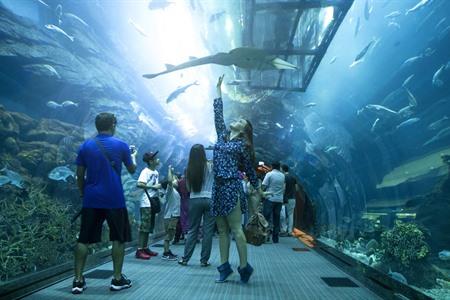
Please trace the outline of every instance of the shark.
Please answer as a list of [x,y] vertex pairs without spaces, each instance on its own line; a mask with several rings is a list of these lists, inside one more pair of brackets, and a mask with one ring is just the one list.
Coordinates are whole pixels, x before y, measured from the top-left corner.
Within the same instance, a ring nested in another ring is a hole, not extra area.
[[143,77],[149,79],[153,78],[176,71],[197,66],[208,64],[215,64],[227,66],[235,65],[236,66],[245,69],[268,70],[284,69],[285,70],[297,70],[296,66],[286,61],[279,58],[275,55],[269,54],[265,51],[261,49],[246,47],[239,47],[241,48],[236,48],[227,53],[222,52],[209,56],[189,60],[189,61],[175,66],[171,65],[166,65],[167,69],[168,70],[152,74],[144,74]]
[[183,93],[190,87],[195,85],[199,85],[200,84],[196,81],[194,82],[189,84],[185,86],[179,88],[174,91],[170,94],[166,100],[166,103],[169,103],[176,99],[177,97]]

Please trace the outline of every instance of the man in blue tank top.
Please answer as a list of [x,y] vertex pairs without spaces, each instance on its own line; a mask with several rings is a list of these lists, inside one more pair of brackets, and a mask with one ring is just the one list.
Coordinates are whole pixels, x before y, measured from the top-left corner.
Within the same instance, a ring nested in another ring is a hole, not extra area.
[[86,287],[83,271],[88,252],[88,244],[96,243],[101,241],[102,226],[106,219],[110,230],[110,239],[112,243],[112,256],[114,273],[110,288],[113,292],[131,287],[131,281],[122,274],[122,269],[124,257],[124,243],[131,241],[131,232],[121,179],[122,162],[126,167],[129,173],[134,173],[136,169],[136,152],[134,148],[130,149],[126,143],[114,137],[117,121],[114,115],[110,113],[101,113],[96,116],[95,123],[98,133],[96,137],[85,141],[80,147],[76,161],[77,167],[77,183],[83,203],[81,214],[81,224],[79,237],[75,252],[75,277],[72,289],[72,294],[81,294]]

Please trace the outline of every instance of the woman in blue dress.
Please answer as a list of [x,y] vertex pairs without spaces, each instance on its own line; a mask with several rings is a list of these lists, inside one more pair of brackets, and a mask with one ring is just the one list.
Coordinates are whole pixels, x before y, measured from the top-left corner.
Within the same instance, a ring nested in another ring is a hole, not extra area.
[[219,240],[221,263],[218,269],[220,275],[216,282],[225,282],[233,272],[229,263],[229,256],[230,240],[229,231],[231,230],[235,239],[240,260],[240,266],[237,268],[241,278],[241,282],[247,283],[254,269],[247,263],[247,248],[246,239],[241,226],[241,214],[247,212],[247,203],[241,180],[239,176],[239,171],[245,171],[251,183],[255,189],[259,189],[254,164],[253,135],[253,129],[251,124],[248,120],[241,119],[230,124],[230,132],[228,133],[225,126],[223,115],[223,104],[221,96],[221,87],[224,76],[220,76],[217,85],[217,92],[218,96],[214,101],[214,112],[215,126],[217,134],[217,142],[214,147],[213,163],[214,177],[211,204],[211,214],[216,217],[216,221],[219,233]]

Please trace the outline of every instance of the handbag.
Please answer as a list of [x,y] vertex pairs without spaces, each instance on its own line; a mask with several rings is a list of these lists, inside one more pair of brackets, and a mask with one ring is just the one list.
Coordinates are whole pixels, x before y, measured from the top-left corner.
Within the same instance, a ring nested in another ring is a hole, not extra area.
[[147,189],[144,189],[145,192],[151,204],[151,211],[156,214],[161,212],[161,204],[159,198],[160,197],[150,197],[149,193],[148,193]]
[[262,214],[258,212],[252,216],[250,218],[245,228],[244,232],[248,243],[253,245],[258,246],[262,245],[265,241],[267,237],[267,233],[269,225],[267,221]]

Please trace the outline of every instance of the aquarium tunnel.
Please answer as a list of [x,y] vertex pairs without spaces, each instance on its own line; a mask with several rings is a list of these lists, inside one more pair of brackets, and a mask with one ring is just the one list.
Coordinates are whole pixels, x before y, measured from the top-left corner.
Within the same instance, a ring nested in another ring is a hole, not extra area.
[[[0,0],[0,299],[240,299],[450,299],[450,1],[444,0]],[[209,196],[194,196],[208,184]],[[199,214],[199,198],[206,208]],[[193,155],[200,148],[203,156]]]

